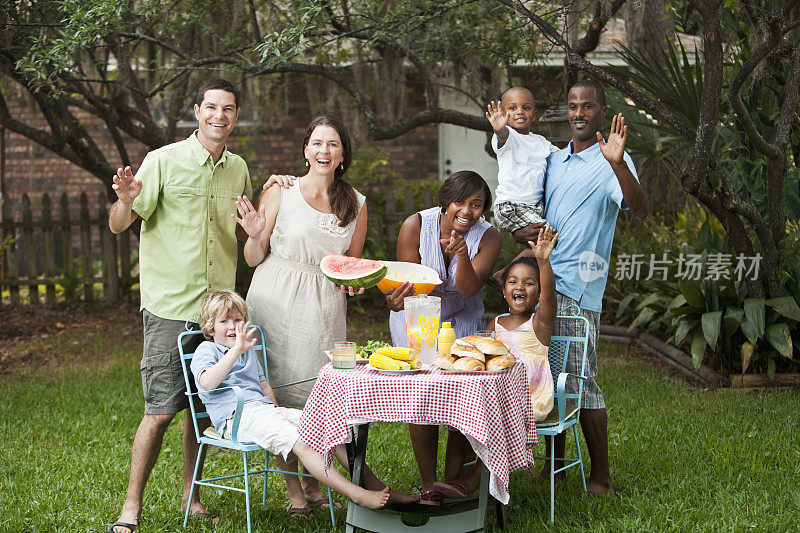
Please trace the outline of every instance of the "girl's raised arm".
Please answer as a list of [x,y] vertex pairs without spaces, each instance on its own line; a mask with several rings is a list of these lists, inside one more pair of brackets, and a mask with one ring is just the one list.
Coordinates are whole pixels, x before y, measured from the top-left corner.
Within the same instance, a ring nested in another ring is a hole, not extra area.
[[535,335],[542,344],[549,346],[551,336],[557,311],[557,303],[555,287],[555,277],[549,259],[550,254],[554,248],[558,235],[551,226],[545,226],[539,230],[538,242],[528,241],[539,268],[540,284],[539,306],[534,316],[533,324]]

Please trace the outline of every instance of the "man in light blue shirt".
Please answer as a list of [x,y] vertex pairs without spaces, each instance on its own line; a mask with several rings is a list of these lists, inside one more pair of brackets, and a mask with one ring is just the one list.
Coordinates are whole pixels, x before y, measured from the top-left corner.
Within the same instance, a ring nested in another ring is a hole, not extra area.
[[[590,324],[588,354],[580,420],[591,458],[591,473],[586,487],[591,494],[614,493],[608,460],[607,416],[602,393],[594,379],[597,372],[596,346],[603,295],[608,275],[611,250],[617,216],[620,209],[629,210],[641,218],[649,213],[649,201],[638,180],[633,162],[624,150],[628,132],[621,114],[613,117],[610,133],[606,142],[600,132],[607,109],[604,92],[600,84],[592,80],[583,80],[573,85],[568,94],[567,115],[574,136],[567,147],[549,155],[545,196],[545,219],[559,233],[559,241],[550,258],[556,279],[558,314],[579,314],[587,318]],[[578,374],[582,347],[573,346],[568,355],[567,372]],[[572,321],[556,321],[552,335],[582,335],[584,331],[570,331]],[[565,440],[563,433],[556,441],[555,457],[564,457]],[[568,380],[567,392],[577,393],[577,380]],[[549,477],[549,464],[542,473]]]

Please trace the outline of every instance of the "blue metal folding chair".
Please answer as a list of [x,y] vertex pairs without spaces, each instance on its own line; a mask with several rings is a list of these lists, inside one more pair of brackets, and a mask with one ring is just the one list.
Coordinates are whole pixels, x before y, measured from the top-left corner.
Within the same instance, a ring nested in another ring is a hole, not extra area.
[[[190,330],[190,323],[187,323],[187,331],[181,333],[177,340],[182,362],[182,367],[190,409],[196,436],[200,447],[189,496],[191,502],[196,485],[200,485],[245,493],[246,500],[247,532],[251,532],[250,498],[249,489],[249,476],[264,473],[264,483],[262,501],[262,506],[266,504],[266,493],[269,473],[291,474],[309,477],[314,477],[309,474],[290,472],[269,468],[268,463],[270,453],[255,443],[242,442],[238,440],[238,434],[241,412],[244,401],[241,387],[229,387],[235,392],[237,403],[232,424],[231,439],[222,438],[213,427],[207,427],[201,435],[199,428],[198,420],[209,416],[200,402],[195,405],[196,388],[189,367],[196,348],[204,338],[199,330]],[[204,449],[208,445],[242,452],[244,473],[203,479],[197,479],[200,464]],[[265,451],[264,469],[249,471],[247,453],[257,451]],[[253,348],[261,352],[264,374],[268,376],[266,352],[264,345],[264,334],[259,326],[251,326],[257,329],[259,343]],[[244,489],[228,485],[217,484],[216,482],[237,477],[244,477]],[[335,526],[335,521],[331,491],[328,487],[328,498],[332,525]],[[186,527],[189,515],[188,505],[182,526]]]
[[[577,458],[555,458],[555,443],[551,442],[549,457],[534,457],[549,460],[550,470],[550,522],[554,526],[554,496],[555,474],[575,466],[580,467],[583,490],[587,490],[577,429],[579,424],[583,383],[586,378],[585,367],[587,358],[589,327],[589,321],[581,316],[565,316],[559,315],[556,320],[571,320],[583,324],[584,335],[578,336],[551,336],[548,357],[555,387],[554,407],[544,421],[537,422],[537,435],[553,438],[572,427],[577,451]],[[580,374],[566,373],[567,357],[571,350],[580,360]],[[578,393],[567,394],[565,390],[567,378],[578,379]],[[565,463],[561,468],[555,469],[556,461]],[[569,331],[580,331],[579,325]]]

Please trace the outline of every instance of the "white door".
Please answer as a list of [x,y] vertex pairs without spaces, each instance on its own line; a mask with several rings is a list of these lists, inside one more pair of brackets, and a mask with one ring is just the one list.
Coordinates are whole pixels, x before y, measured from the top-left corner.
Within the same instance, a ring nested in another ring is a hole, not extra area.
[[[451,174],[461,170],[473,170],[482,176],[490,186],[493,196],[497,183],[498,166],[496,160],[486,152],[487,134],[484,132],[447,124],[439,124],[439,174],[442,181]],[[452,109],[479,116],[481,110],[471,101],[453,96],[443,98],[443,104]]]

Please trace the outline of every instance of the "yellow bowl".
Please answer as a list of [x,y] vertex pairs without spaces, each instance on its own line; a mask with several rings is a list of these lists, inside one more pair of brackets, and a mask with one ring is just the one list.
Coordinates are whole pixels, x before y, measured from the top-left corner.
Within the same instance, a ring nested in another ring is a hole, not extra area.
[[407,280],[415,286],[415,295],[428,294],[438,285],[442,282],[435,270],[429,267],[415,263],[395,261],[384,261],[388,268],[386,275],[376,286],[384,293],[391,289],[396,289]]

